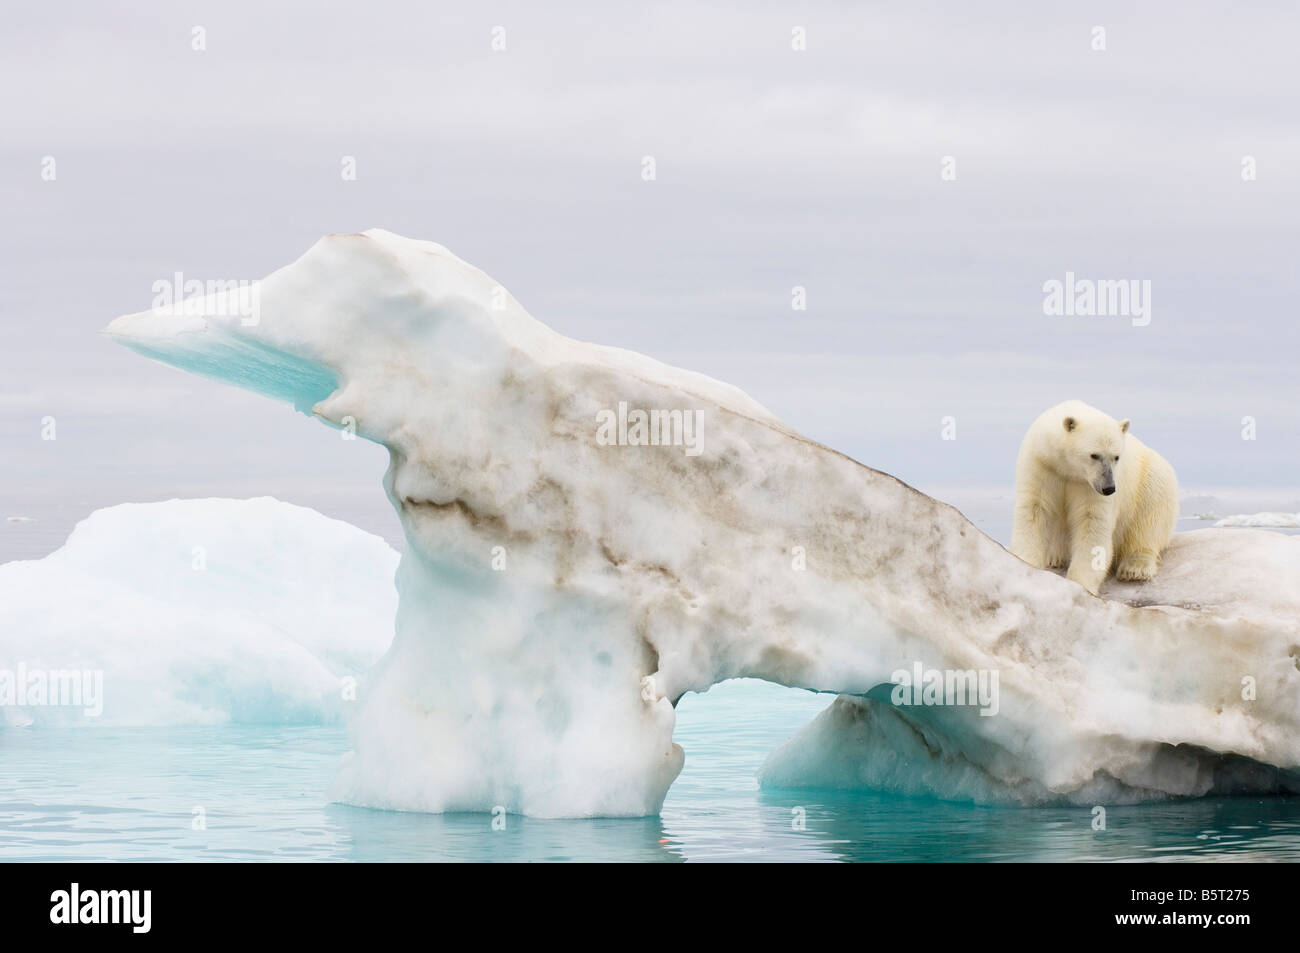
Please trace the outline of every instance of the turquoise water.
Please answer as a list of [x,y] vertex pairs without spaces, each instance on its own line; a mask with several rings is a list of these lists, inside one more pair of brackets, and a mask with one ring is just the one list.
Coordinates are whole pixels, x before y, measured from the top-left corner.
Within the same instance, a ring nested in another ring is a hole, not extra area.
[[[37,729],[0,731],[0,860],[660,861],[1249,860],[1300,860],[1300,798],[1200,799],[1109,809],[1107,831],[1094,832],[1088,808],[991,808],[863,793],[759,790],[754,775],[766,755],[831,700],[758,682],[729,682],[680,701],[676,737],[687,751],[686,765],[657,819],[541,820],[507,816],[505,830],[493,830],[490,815],[419,815],[368,810],[329,803],[326,790],[347,741],[342,728],[238,726],[172,729]],[[795,808],[805,813],[806,830],[794,830]],[[200,807],[205,827],[194,829]]]

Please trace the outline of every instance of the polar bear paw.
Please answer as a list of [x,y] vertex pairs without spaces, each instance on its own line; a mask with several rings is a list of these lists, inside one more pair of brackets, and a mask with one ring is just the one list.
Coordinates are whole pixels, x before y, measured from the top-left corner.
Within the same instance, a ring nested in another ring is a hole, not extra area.
[[1115,572],[1116,578],[1123,581],[1147,581],[1155,577],[1158,567],[1158,560],[1154,553],[1145,551],[1125,555],[1119,562]]

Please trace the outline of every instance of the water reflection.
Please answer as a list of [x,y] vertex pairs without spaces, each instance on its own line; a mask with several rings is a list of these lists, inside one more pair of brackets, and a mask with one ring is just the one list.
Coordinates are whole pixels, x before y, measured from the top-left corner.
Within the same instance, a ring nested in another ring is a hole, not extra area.
[[1192,799],[1106,808],[1106,829],[1094,831],[1091,807],[1043,808],[987,807],[861,793],[787,790],[761,792],[759,802],[771,810],[772,827],[791,825],[791,808],[806,810],[807,833],[840,861],[1040,861],[1044,862],[1202,860],[1300,861],[1300,799],[1292,797]]
[[503,818],[504,830],[493,830],[491,814],[420,815],[332,805],[325,812],[331,823],[347,833],[348,843],[338,859],[366,862],[387,861],[489,862],[668,862],[685,860],[681,847],[668,842],[661,818],[616,819],[544,820],[511,815]]

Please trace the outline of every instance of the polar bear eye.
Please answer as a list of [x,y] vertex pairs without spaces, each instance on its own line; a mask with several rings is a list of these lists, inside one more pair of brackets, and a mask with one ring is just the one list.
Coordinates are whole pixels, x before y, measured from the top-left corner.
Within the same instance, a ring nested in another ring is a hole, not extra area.
[[1115,462],[1119,462],[1117,461],[1121,458],[1117,455],[1116,454],[1113,458],[1114,463]]
[[1093,453],[1095,454],[1091,454],[1091,459],[1095,461],[1099,461],[1101,458],[1099,454]]

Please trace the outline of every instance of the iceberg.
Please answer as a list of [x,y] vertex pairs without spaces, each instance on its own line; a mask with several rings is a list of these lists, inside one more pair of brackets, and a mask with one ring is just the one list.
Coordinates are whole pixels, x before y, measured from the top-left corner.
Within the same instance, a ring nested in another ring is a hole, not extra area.
[[[328,237],[261,282],[255,322],[231,308],[147,311],[115,319],[106,333],[146,356],[285,400],[322,421],[384,445],[391,459],[383,481],[407,539],[396,576],[399,597],[393,645],[370,673],[350,725],[353,741],[333,794],[349,804],[428,812],[504,810],[539,816],[635,816],[657,813],[685,755],[672,739],[677,698],[743,676],[843,696],[768,763],[765,784],[867,785],[989,801],[1194,795],[1223,790],[1288,790],[1300,761],[1300,540],[1252,530],[1210,530],[1180,535],[1155,581],[1094,596],[1054,573],[1031,568],[975,528],[955,509],[794,431],[737,388],[626,350],[569,340],[531,317],[499,283],[436,244],[372,230]],[[900,669],[996,674],[996,711],[969,705],[897,706],[891,692]]]
[[119,505],[96,511],[76,526],[63,547],[43,559],[0,564],[0,719],[12,726],[67,724],[166,726],[227,723],[322,724],[340,721],[364,674],[390,646],[397,599],[393,581],[399,555],[382,539],[310,509],[267,498],[245,500],[205,499]]

